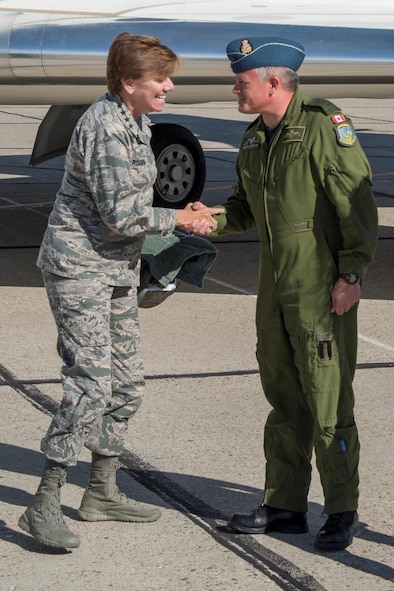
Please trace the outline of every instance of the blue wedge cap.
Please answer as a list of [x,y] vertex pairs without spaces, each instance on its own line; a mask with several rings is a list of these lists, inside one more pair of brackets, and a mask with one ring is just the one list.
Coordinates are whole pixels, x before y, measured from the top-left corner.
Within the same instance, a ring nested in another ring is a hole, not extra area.
[[303,46],[297,42],[281,38],[272,37],[270,38],[262,38],[258,37],[246,38],[237,39],[229,43],[226,50],[233,72],[237,74],[249,70],[263,67],[276,66],[281,66],[289,68],[296,71],[300,68],[305,56],[305,51]]

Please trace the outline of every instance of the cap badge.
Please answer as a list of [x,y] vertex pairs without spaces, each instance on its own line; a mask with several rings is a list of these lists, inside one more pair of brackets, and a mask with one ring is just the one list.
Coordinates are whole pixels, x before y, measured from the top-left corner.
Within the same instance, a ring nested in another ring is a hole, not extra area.
[[252,52],[253,50],[253,48],[248,39],[242,39],[240,47],[240,52],[245,55],[246,55]]

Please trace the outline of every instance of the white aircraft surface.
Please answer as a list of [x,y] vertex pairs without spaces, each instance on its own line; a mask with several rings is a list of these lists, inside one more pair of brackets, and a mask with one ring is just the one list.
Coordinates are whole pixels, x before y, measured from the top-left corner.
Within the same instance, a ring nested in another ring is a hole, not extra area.
[[[30,163],[35,164],[64,153],[74,126],[80,115],[106,88],[105,72],[106,58],[111,41],[119,32],[154,35],[180,55],[182,66],[174,78],[175,88],[167,100],[174,103],[190,103],[231,100],[234,80],[225,52],[226,44],[234,38],[260,36],[281,36],[298,41],[305,46],[306,58],[300,70],[300,81],[307,95],[324,97],[394,97],[394,0],[376,0],[373,4],[355,0],[345,0],[328,3],[317,0],[269,0],[265,1],[185,0],[179,2],[139,0],[134,2],[127,0],[69,0],[65,2],[58,0],[0,0],[0,104],[52,104],[40,127]],[[155,203],[179,206],[200,196],[205,178],[205,163],[201,147],[192,133],[183,127],[166,123],[153,126],[152,146],[155,152],[159,173],[155,188]]]

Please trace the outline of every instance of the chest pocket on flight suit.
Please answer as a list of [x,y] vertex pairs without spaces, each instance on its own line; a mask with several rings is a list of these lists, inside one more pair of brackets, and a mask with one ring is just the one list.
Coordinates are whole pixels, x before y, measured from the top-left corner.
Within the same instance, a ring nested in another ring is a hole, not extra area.
[[256,190],[258,185],[260,185],[264,175],[264,162],[268,149],[263,147],[264,138],[264,134],[256,133],[256,134],[245,139],[240,149],[240,153],[238,167],[243,186],[248,197],[248,201],[251,202],[256,198]]
[[[310,175],[308,159],[308,151],[299,143],[289,144],[283,149],[281,149],[279,154],[275,156],[275,162],[272,180],[275,203],[278,208],[285,223],[290,223],[311,218],[313,217],[315,206],[314,200],[310,198],[310,189],[307,185]],[[270,194],[268,190],[268,199]]]

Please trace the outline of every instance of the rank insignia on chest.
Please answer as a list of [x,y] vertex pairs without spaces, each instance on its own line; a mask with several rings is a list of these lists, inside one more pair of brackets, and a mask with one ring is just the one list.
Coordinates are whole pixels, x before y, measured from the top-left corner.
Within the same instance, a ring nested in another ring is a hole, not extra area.
[[352,146],[356,143],[357,139],[356,135],[352,127],[347,123],[343,123],[336,126],[335,129],[338,141],[341,145],[348,146]]
[[259,139],[253,136],[254,137],[249,137],[245,139],[242,146],[242,150],[246,150],[255,149],[259,147],[260,146],[260,142]]
[[303,141],[306,129],[305,127],[297,126],[293,127],[288,127],[284,132],[283,138],[282,142],[301,142]]

